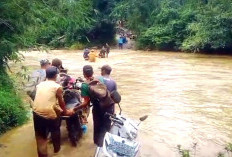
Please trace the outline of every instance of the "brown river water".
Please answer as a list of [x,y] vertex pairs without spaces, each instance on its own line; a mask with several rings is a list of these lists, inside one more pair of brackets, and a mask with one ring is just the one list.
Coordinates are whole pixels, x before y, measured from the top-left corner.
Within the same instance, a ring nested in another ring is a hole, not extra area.
[[[122,96],[122,104],[123,114],[134,119],[137,119],[145,114],[149,115],[148,119],[140,125],[139,139],[141,143],[141,157],[179,157],[177,145],[181,145],[185,149],[191,150],[191,156],[200,157],[216,157],[219,151],[224,152],[224,148],[227,143],[232,142],[232,109],[231,105],[232,91],[232,85],[231,81],[232,71],[232,57],[228,56],[218,56],[194,54],[162,52],[152,52],[125,50],[112,50],[109,59],[98,59],[94,64],[83,60],[81,51],[77,51],[55,50],[48,53],[36,52],[24,53],[25,60],[22,64],[28,66],[30,70],[38,68],[39,60],[45,58],[52,59],[56,57],[62,59],[64,67],[69,69],[69,74],[75,77],[82,76],[82,67],[87,64],[93,65],[96,76],[100,74],[100,67],[105,64],[111,65],[113,69],[112,76],[116,81],[120,92]],[[20,127],[13,129],[0,137],[0,157],[36,157],[36,148],[32,120]],[[81,140],[79,144],[76,148],[71,146],[67,137],[67,132],[64,125],[62,127],[62,147],[60,152],[53,156],[51,147],[49,150],[51,156],[62,157],[92,157],[95,150],[92,140],[92,120],[89,116],[88,132]],[[12,67],[17,67],[19,64],[11,64]]]

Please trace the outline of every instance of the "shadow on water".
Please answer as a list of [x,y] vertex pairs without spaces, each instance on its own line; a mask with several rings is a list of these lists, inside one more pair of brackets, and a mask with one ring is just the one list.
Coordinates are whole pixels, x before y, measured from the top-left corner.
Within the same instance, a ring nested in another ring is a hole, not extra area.
[[[122,95],[122,103],[123,113],[129,117],[136,119],[143,115],[148,114],[149,118],[141,125],[140,135],[141,147],[141,157],[178,157],[177,145],[181,144],[183,148],[192,150],[194,143],[197,143],[196,148],[196,157],[216,157],[218,152],[222,150],[227,142],[231,142],[232,132],[232,111],[231,104],[232,90],[231,78],[232,58],[225,56],[222,57],[196,54],[174,53],[157,52],[151,53],[138,51],[122,50],[124,51],[113,50],[110,54],[110,59],[100,59],[95,63],[89,63],[82,59],[82,54],[71,51],[53,51],[49,54],[37,52],[25,53],[26,61],[22,64],[33,67],[38,66],[38,61],[43,58],[51,59],[57,57],[63,60],[64,66],[68,68],[70,75],[77,77],[82,75],[82,68],[84,64],[89,64],[94,67],[95,75],[101,74],[99,68],[104,64],[110,64],[113,68],[112,77],[117,81],[119,90]],[[0,137],[0,156],[12,157],[16,156],[31,157],[36,156],[36,149],[34,137],[33,126],[30,122],[23,126],[12,130]],[[65,124],[62,128],[62,148],[59,154],[54,156],[61,157],[67,156],[72,157],[76,156],[87,157],[93,156],[95,148],[92,142],[92,121],[90,116],[89,121],[89,129],[77,148],[71,147],[67,137],[67,133],[65,129]]]

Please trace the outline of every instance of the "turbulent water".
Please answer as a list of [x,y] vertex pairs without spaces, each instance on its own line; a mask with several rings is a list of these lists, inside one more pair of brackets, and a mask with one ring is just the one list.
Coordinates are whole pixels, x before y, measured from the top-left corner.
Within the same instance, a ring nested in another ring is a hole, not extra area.
[[[25,61],[22,63],[32,69],[38,67],[38,61],[43,58],[51,59],[56,57],[62,59],[64,67],[69,68],[69,74],[76,77],[82,76],[82,67],[87,64],[93,65],[94,69],[95,75],[99,75],[101,66],[105,64],[111,65],[113,69],[112,76],[118,83],[118,88],[122,96],[122,102],[123,114],[135,119],[146,114],[150,117],[140,125],[141,157],[176,157],[180,156],[177,149],[177,145],[181,145],[182,148],[190,150],[192,156],[201,157],[216,157],[219,152],[225,152],[224,148],[227,143],[232,142],[232,109],[231,105],[232,91],[231,77],[232,71],[232,57],[222,56],[215,56],[194,54],[155,52],[147,52],[123,50],[124,51],[113,50],[108,59],[99,59],[94,63],[90,63],[82,59],[82,53],[71,51],[60,51],[62,50],[48,53],[35,52],[25,53]],[[12,130],[0,137],[0,157],[32,157],[36,156],[36,149],[32,121],[23,126]],[[92,157],[95,151],[95,147],[92,142],[92,120],[89,116],[89,128],[88,132],[79,143],[78,147],[74,148],[69,143],[65,126],[62,126],[62,148],[57,157],[74,157],[78,156],[83,157]],[[53,155],[51,149],[49,149],[50,154]],[[13,67],[20,66],[11,64]]]

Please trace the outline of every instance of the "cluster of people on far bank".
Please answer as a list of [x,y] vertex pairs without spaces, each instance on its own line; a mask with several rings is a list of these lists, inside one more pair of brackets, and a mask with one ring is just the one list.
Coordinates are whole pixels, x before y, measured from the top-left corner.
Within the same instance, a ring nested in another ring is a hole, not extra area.
[[[94,143],[98,146],[102,146],[105,133],[110,129],[111,122],[108,117],[104,116],[106,112],[114,114],[114,102],[110,101],[106,106],[108,107],[102,107],[99,102],[91,95],[90,89],[90,85],[92,81],[97,81],[105,85],[108,91],[111,92],[117,90],[117,86],[116,83],[110,76],[112,69],[109,65],[105,65],[101,67],[101,71],[99,76],[94,76],[93,67],[89,65],[85,65],[82,70],[84,79],[79,88],[81,94],[82,100],[80,104],[76,107],[67,109],[65,104],[63,92],[64,92],[62,79],[63,73],[67,74],[67,70],[63,66],[61,60],[56,58],[52,60],[52,64],[46,59],[40,61],[41,69],[37,70],[33,73],[31,78],[35,84],[34,85],[35,88],[28,90],[28,94],[33,100],[32,108],[33,112],[34,129],[37,146],[38,157],[48,157],[47,145],[48,141],[49,133],[54,149],[54,153],[59,153],[61,146],[61,142],[60,138],[61,134],[60,129],[62,116],[71,116],[77,112],[75,111],[85,110],[85,111],[89,109],[91,103],[92,107],[93,121],[94,139]],[[74,79],[70,79],[68,83],[72,83]]]
[[85,60],[89,60],[90,62],[94,62],[96,61],[96,57],[103,58],[108,58],[110,51],[110,47],[107,42],[105,45],[103,45],[99,53],[98,53],[96,48],[92,48],[91,50],[87,47],[85,48],[83,53],[83,57]]

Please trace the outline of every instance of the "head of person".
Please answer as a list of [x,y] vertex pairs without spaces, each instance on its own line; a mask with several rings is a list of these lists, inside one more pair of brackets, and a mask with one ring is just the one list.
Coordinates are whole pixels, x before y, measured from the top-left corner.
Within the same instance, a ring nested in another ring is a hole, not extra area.
[[83,74],[86,79],[91,78],[93,75],[93,69],[91,65],[85,65],[83,68]]
[[101,74],[102,76],[106,75],[110,75],[111,73],[112,69],[109,65],[105,65],[101,67]]
[[44,59],[40,61],[41,69],[46,69],[51,65],[48,59]]
[[95,50],[93,49],[91,49],[90,53],[95,53]]
[[54,80],[55,81],[57,77],[57,76],[59,73],[59,72],[58,68],[54,66],[51,66],[47,68],[46,71],[46,78],[49,80]]
[[62,61],[60,59],[56,58],[52,60],[52,66],[54,66],[58,68],[60,70],[64,69],[62,65]]

